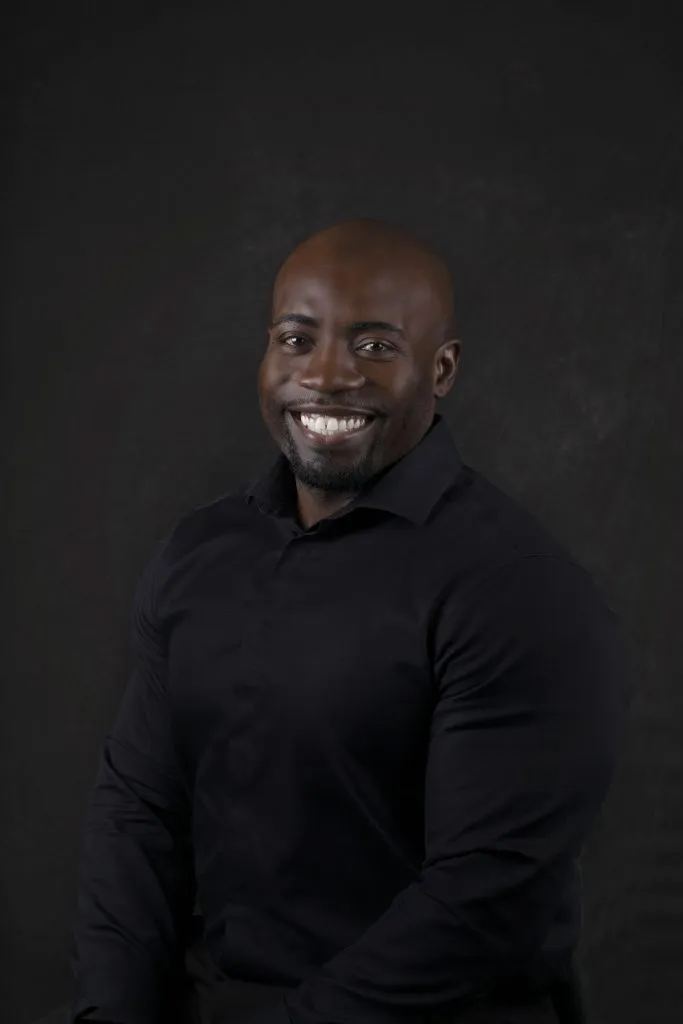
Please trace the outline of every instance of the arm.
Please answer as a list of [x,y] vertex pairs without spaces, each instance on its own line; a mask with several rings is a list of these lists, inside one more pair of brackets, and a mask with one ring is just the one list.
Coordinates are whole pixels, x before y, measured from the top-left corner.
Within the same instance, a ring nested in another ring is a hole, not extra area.
[[392,1024],[425,1019],[426,1013],[448,1007],[452,1013],[468,999],[492,990],[535,959],[557,909],[553,898],[559,878],[579,852],[606,793],[613,768],[623,690],[623,652],[618,621],[602,601],[587,572],[571,563],[544,556],[518,559],[495,572],[460,608],[446,609],[436,628],[435,677],[438,693],[430,736],[425,781],[425,856],[420,879],[399,893],[375,924],[283,999],[278,1010],[258,1023],[327,1024]]
[[155,608],[160,551],[140,576],[133,605],[134,668],[116,722],[106,739],[94,790],[87,812],[78,897],[73,963],[76,980],[76,993],[69,1021],[106,1021],[115,1024],[167,1024],[174,1011],[174,977],[176,986],[193,905],[194,890],[190,833],[190,804],[174,752],[166,679],[166,660],[163,633]]

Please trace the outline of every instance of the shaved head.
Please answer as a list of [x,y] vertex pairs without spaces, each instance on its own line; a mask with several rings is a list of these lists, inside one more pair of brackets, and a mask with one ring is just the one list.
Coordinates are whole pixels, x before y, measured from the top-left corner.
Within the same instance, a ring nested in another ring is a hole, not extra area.
[[372,219],[356,219],[334,225],[301,242],[284,261],[275,279],[267,349],[259,370],[259,397],[264,421],[290,463],[296,479],[301,503],[332,507],[356,494],[369,480],[416,445],[433,423],[435,402],[450,390],[456,373],[460,345],[455,336],[451,278],[444,263],[431,247],[400,227]]
[[386,274],[400,275],[401,267],[409,267],[415,288],[415,277],[421,273],[425,289],[431,293],[431,299],[438,308],[443,327],[438,340],[439,344],[455,337],[455,330],[452,283],[449,271],[443,260],[429,244],[401,227],[376,219],[360,218],[342,222],[322,230],[306,239],[293,250],[283,263],[274,283],[274,298],[281,278],[302,263],[314,259],[322,269],[326,263],[350,261],[357,265],[366,265],[376,274],[378,265],[382,265]]

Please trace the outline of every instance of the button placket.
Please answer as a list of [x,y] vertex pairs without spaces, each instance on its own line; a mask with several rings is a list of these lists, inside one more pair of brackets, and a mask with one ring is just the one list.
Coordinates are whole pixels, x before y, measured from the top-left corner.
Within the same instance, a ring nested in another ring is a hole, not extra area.
[[268,643],[270,624],[278,614],[282,599],[277,584],[287,560],[299,550],[303,541],[310,543],[311,537],[299,533],[281,546],[259,570],[260,579],[252,594],[253,610],[250,626],[244,635],[240,652],[241,685],[235,687],[235,726],[231,742],[230,761],[231,793],[231,818],[239,837],[239,842],[252,866],[260,864],[266,878],[268,852],[259,825],[250,812],[250,795],[259,784],[259,777],[272,772],[273,730],[278,708],[272,706],[273,694],[269,666],[274,658],[273,645]]
[[263,656],[273,657],[272,647],[268,642],[269,628],[278,608],[277,580],[284,564],[302,541],[311,542],[306,534],[297,534],[284,544],[259,570],[259,578],[252,592],[252,609],[240,645],[238,671],[233,682],[234,712],[230,759],[232,787],[234,794],[247,792],[253,781],[254,772],[258,770],[263,748],[261,738],[267,734],[273,710],[268,704],[269,689],[267,684],[268,668],[263,662]]

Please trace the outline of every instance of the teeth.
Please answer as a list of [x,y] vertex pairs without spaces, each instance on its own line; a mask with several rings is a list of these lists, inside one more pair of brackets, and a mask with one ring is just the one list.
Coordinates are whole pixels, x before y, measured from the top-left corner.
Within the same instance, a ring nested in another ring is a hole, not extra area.
[[316,433],[328,435],[354,431],[359,429],[365,425],[367,421],[367,417],[350,417],[341,419],[334,417],[325,417],[318,415],[312,415],[301,413],[300,418],[303,425],[308,429]]

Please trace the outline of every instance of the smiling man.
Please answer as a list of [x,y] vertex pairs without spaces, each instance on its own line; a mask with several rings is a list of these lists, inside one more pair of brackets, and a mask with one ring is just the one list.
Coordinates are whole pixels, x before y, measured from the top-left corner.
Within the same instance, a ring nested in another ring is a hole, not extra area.
[[454,335],[451,283],[446,268],[434,254],[401,231],[374,221],[355,221],[327,230],[295,249],[276,278],[269,345],[260,372],[261,409],[267,426],[287,457],[298,486],[302,518],[307,526],[346,504],[380,471],[402,457],[420,441],[432,424],[436,399],[445,396],[454,383],[460,347]]
[[268,471],[240,492],[221,497],[183,517],[153,553],[138,583],[134,604],[135,667],[119,714],[108,736],[88,814],[75,933],[76,992],[69,1020],[136,1024],[403,1024],[579,1022],[581,1006],[572,1004],[573,955],[580,934],[581,894],[577,858],[597,818],[612,775],[624,694],[625,660],[620,625],[589,574],[531,515],[462,460],[435,405],[453,387],[459,360],[448,271],[429,247],[390,225],[364,219],[337,225],[302,243],[277,274],[267,345],[258,376],[261,411],[279,451]]

